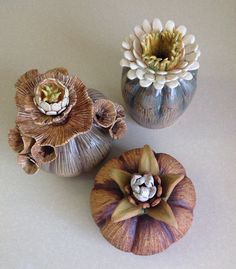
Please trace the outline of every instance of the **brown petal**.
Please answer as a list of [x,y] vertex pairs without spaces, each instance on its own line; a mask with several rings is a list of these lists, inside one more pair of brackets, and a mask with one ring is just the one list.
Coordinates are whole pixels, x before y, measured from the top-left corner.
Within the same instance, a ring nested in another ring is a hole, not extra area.
[[38,70],[37,69],[33,69],[31,70],[30,70],[23,74],[17,81],[15,85],[17,87],[21,85],[22,84],[29,83],[27,82],[31,81],[36,78],[39,74]]
[[119,159],[124,163],[125,170],[129,171],[131,174],[136,173],[137,173],[139,164],[139,159],[140,161],[141,155],[143,150],[140,148],[136,148],[138,149],[133,149],[125,152],[121,155]]
[[173,239],[170,235],[170,233],[166,232],[166,230],[164,226],[165,224],[158,221],[153,218],[148,216],[149,215],[143,215],[139,217],[138,218],[138,222],[135,235],[135,239],[131,250],[134,254],[139,255],[152,255],[163,251],[167,248],[173,243]]
[[8,143],[11,148],[16,152],[20,153],[23,150],[24,146],[23,142],[22,137],[18,129],[18,128],[14,127],[16,128],[10,130],[8,136]]
[[107,128],[111,126],[114,122],[116,118],[116,112],[115,107],[112,101],[105,99],[100,99],[94,102],[94,119],[97,124],[102,127]]
[[114,104],[117,115],[116,118],[125,118],[125,111],[122,105],[115,103]]
[[103,235],[111,244],[117,248],[122,250],[123,251],[130,252],[132,248],[135,236],[136,227],[137,223],[137,217],[133,217],[133,218],[123,221],[116,223],[113,222],[108,219],[106,223],[102,228],[101,231]]
[[138,171],[142,174],[146,173],[150,173],[153,175],[158,175],[159,173],[159,167],[153,151],[150,147],[149,145],[145,145],[143,149],[141,158],[140,158]]
[[40,144],[36,143],[35,143],[31,150],[32,157],[37,161],[37,163],[41,164],[42,163],[50,162],[56,159],[56,153],[54,147],[50,146],[41,146]]
[[34,160],[27,155],[18,155],[17,163],[21,166],[26,173],[31,175],[36,173],[39,169],[38,165],[36,164]]
[[163,198],[166,202],[177,184],[185,177],[183,174],[177,175],[179,174],[167,174],[160,176],[161,180],[162,192],[162,200]]
[[171,206],[173,205],[183,207],[192,210],[194,209],[196,202],[196,195],[193,183],[192,182],[189,178],[186,177],[182,180],[181,180],[179,184],[177,184],[170,196],[168,200],[168,202]]
[[111,169],[110,173],[110,177],[118,184],[122,192],[125,193],[124,187],[129,183],[131,178],[131,174],[123,170],[119,169]]
[[92,215],[97,225],[101,227],[105,222],[108,217],[110,217],[115,208],[118,204],[120,201],[120,195],[113,192],[109,190],[100,189],[96,189],[96,187],[92,190],[91,194],[90,203],[91,207]]
[[121,139],[126,134],[127,130],[127,126],[124,120],[122,119],[117,119],[109,130],[110,136],[114,139]]
[[142,215],[144,212],[144,210],[142,208],[135,206],[129,202],[127,198],[123,198],[125,199],[121,200],[117,207],[115,209],[111,217],[111,221],[115,223],[118,222],[126,220],[136,216]]
[[49,76],[47,75],[51,76],[50,75],[56,76],[54,75],[62,74],[66,76],[69,74],[67,69],[66,69],[62,67],[57,67],[59,68],[54,68],[47,71],[45,74],[45,75]]
[[[95,181],[96,185],[98,183],[103,185],[105,188],[107,182],[112,181],[110,175],[111,170],[115,168],[116,169],[124,169],[124,165],[123,165],[122,161],[121,161],[117,159],[111,159],[100,169],[96,176]],[[118,186],[117,187],[118,189]]]
[[160,173],[160,175],[167,174],[182,174],[186,175],[185,170],[181,163],[179,163],[176,159],[169,155],[164,153],[163,153],[156,154],[156,156],[158,161]]
[[146,211],[146,215],[147,214],[157,220],[164,222],[169,225],[173,226],[174,227],[177,229],[178,226],[174,215],[171,208],[168,204],[168,203],[163,200],[155,207],[151,208]]
[[22,136],[22,138],[24,146],[23,150],[19,153],[23,154],[27,154],[30,153],[32,147],[35,142],[35,141],[32,137]]

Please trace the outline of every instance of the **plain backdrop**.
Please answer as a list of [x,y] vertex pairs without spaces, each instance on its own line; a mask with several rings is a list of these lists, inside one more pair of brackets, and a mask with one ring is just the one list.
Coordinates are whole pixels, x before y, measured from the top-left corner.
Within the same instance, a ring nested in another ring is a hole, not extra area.
[[[133,268],[137,269],[150,268],[201,268],[218,268],[231,269],[236,268],[236,90],[236,0],[165,1],[153,0],[146,1],[130,0],[83,0],[56,0],[26,1],[0,0],[0,177],[0,269],[108,269]],[[197,193],[197,206],[195,210],[193,226],[186,236],[163,253],[154,256],[142,257],[122,252],[111,246],[101,235],[90,214],[89,198],[95,175],[100,166],[88,173],[76,178],[65,179],[40,171],[37,175],[28,176],[16,164],[16,156],[7,145],[7,131],[13,127],[16,113],[14,98],[15,93],[14,84],[17,78],[26,71],[32,68],[37,68],[42,72],[57,66],[66,66],[73,74],[77,73],[87,86],[99,89],[112,100],[123,104],[120,88],[121,69],[119,63],[122,56],[121,41],[131,33],[134,26],[141,23],[145,17],[151,21],[154,17],[158,17],[164,22],[171,18],[178,24],[186,25],[189,33],[194,33],[201,50],[198,90],[191,104],[183,116],[171,127],[160,130],[146,129],[138,125],[127,115],[127,120],[129,131],[124,139],[114,142],[108,160],[126,150],[148,143],[158,152],[166,152],[174,156],[185,166],[188,175],[194,182]]]

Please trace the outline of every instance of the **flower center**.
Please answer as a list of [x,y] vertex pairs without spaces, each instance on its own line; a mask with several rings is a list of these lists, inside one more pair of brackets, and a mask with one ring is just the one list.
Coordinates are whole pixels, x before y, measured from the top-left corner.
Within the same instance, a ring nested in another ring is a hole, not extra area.
[[132,191],[133,194],[136,199],[141,202],[145,202],[154,197],[157,191],[157,188],[154,183],[154,179],[152,175],[148,174],[140,175],[136,174],[132,176],[130,183]]
[[44,81],[39,84],[35,90],[35,94],[34,101],[35,104],[42,113],[53,116],[54,115],[58,115],[64,111],[67,107],[69,103],[69,92],[67,88],[59,81],[55,79],[45,79]]
[[164,30],[160,33],[153,33],[148,34],[142,42],[142,57],[147,66],[155,71],[166,71],[171,70],[176,67],[180,60],[183,54],[183,49],[182,34],[174,29],[174,31]]

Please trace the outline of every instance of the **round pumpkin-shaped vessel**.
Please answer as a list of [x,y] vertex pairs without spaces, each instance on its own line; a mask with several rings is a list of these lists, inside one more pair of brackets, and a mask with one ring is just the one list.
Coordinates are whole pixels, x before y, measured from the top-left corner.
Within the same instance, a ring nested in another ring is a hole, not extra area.
[[94,187],[91,194],[91,207],[92,215],[102,234],[112,245],[121,250],[139,255],[150,255],[158,253],[166,249],[173,243],[183,237],[189,229],[192,223],[193,217],[193,211],[196,201],[195,189],[191,181],[186,175],[184,167],[175,159],[167,154],[153,152],[147,144],[144,148],[133,149],[122,154],[119,158],[108,161],[97,174]]
[[40,169],[59,175],[68,177],[77,175],[92,168],[102,160],[107,154],[111,147],[111,143],[113,139],[119,139],[125,134],[127,127],[124,120],[125,116],[124,110],[122,106],[111,101],[104,97],[99,91],[92,89],[87,89],[81,80],[76,76],[69,75],[68,71],[64,68],[56,68],[41,74],[36,70],[31,70],[22,75],[16,83],[16,104],[18,111],[16,119],[16,127],[9,132],[9,144],[18,154],[18,162],[27,174],[33,174]]
[[122,43],[124,54],[124,58],[120,61],[123,68],[122,75],[122,93],[129,112],[135,121],[147,128],[163,128],[169,126],[174,123],[189,105],[195,92],[197,84],[197,73],[199,66],[198,60],[200,53],[198,46],[195,42],[195,37],[192,35],[186,35],[187,29],[182,25],[178,26],[172,21],[168,21],[163,28],[161,21],[156,18],[151,22],[144,20],[143,24],[134,28],[134,33],[130,35],[128,39]]

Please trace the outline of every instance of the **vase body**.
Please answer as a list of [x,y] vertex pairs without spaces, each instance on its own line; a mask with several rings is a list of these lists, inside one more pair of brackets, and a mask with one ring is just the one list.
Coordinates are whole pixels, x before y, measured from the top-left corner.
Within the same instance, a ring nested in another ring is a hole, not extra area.
[[[93,124],[93,125],[90,131],[86,133],[77,136],[64,145],[55,148],[57,158],[53,161],[42,165],[41,168],[45,171],[55,174],[59,176],[70,177],[76,176],[83,172],[89,171],[91,169],[96,166],[99,162],[103,160],[110,151],[112,139],[109,135],[108,131],[98,126]],[[101,98],[105,98],[103,94],[96,90],[92,89],[88,89],[88,93],[91,99],[95,101]]]
[[190,103],[196,90],[197,82],[197,70],[190,71],[194,77],[190,80],[179,79],[179,86],[172,89],[165,85],[162,90],[158,92],[154,87],[153,84],[146,88],[140,86],[138,78],[132,80],[128,79],[127,74],[130,68],[123,68],[122,75],[122,94],[128,110],[131,116],[136,122],[145,127],[149,128],[158,129],[167,127],[173,124],[182,114],[186,109]]

